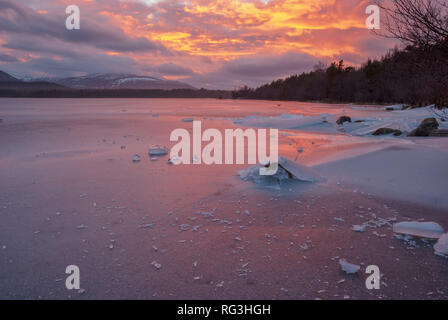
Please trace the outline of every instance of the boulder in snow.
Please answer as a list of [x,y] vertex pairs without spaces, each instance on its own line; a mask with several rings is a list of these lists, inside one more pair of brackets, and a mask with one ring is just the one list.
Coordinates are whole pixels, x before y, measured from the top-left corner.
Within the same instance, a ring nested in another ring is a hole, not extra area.
[[381,135],[393,134],[395,136],[400,136],[402,133],[403,132],[397,129],[387,128],[378,128],[373,134],[374,136]]
[[412,221],[408,222],[404,222],[396,223],[393,226],[393,232],[397,233],[425,238],[432,239],[438,239],[444,234],[444,230],[438,223],[432,222],[423,222]]
[[439,130],[435,130],[430,133],[430,136],[437,137],[448,137],[448,129],[437,129]]
[[350,122],[350,123],[352,122],[350,117],[348,116],[342,116],[335,122],[339,125],[341,125],[345,122]]
[[408,136],[430,136],[432,132],[438,129],[439,125],[439,124],[436,119],[437,118],[425,118],[420,124],[417,128],[409,133]]

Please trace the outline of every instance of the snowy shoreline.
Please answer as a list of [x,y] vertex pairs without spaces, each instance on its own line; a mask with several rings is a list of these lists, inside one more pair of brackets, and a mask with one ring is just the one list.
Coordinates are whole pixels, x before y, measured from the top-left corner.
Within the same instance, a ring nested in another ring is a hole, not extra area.
[[[448,170],[443,169],[448,160],[448,139],[435,137],[406,137],[408,133],[417,128],[424,119],[436,116],[440,129],[448,129],[448,123],[435,112],[432,106],[416,109],[400,110],[402,105],[385,107],[380,110],[378,108],[368,109],[352,106],[340,113],[306,116],[299,114],[283,114],[279,116],[248,116],[233,121],[234,125],[246,127],[280,128],[280,133],[287,141],[284,145],[284,149],[290,149],[287,144],[293,142],[297,150],[296,155],[293,150],[288,150],[287,155],[299,163],[311,166],[331,183],[345,183],[357,186],[380,195],[441,208],[448,208],[448,199],[443,191],[448,189]],[[403,132],[399,137],[391,134],[375,136],[371,134],[380,128],[389,128]],[[301,142],[315,139],[325,139],[325,144],[317,147],[313,143],[304,148]],[[342,116],[349,116],[352,120],[339,125],[335,122]],[[309,151],[307,155],[302,155],[303,150]]]

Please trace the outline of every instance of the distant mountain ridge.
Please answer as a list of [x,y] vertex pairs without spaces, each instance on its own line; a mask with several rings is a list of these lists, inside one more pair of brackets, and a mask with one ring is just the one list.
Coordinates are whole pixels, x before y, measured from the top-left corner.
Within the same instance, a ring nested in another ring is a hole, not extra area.
[[17,89],[24,88],[31,88],[36,87],[43,88],[47,86],[51,88],[92,89],[113,89],[160,90],[184,89],[197,90],[197,88],[185,83],[178,81],[161,79],[149,76],[143,76],[131,74],[121,74],[117,73],[101,74],[92,74],[84,76],[75,77],[53,78],[26,78],[21,80],[14,77],[7,73],[0,70],[0,81],[1,87],[11,89],[16,85]]
[[20,80],[12,76],[7,73],[0,70],[0,82],[20,82]]
[[231,98],[231,92],[224,90],[208,90],[202,88],[199,90],[187,84],[177,81],[165,80],[147,76],[140,76],[129,74],[96,74],[79,77],[61,78],[25,78],[21,80],[14,77],[5,72],[0,71],[0,97],[33,98],[213,98],[218,99]]
[[40,81],[26,82],[18,79],[12,76],[7,73],[0,70],[0,90],[47,90],[64,89],[68,89],[61,85],[54,83],[46,81]]
[[166,80],[148,76],[142,76],[131,74],[119,74],[112,73],[108,74],[92,74],[78,77],[56,78],[49,78],[31,79],[26,81],[48,81],[74,89],[160,89],[164,90],[181,89],[196,89],[194,87],[180,81]]

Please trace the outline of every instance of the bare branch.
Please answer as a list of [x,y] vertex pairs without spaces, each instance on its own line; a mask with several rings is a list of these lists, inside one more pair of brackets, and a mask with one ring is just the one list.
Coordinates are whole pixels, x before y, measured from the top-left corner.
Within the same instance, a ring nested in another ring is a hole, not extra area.
[[423,48],[433,46],[442,46],[448,48],[448,5],[445,0],[392,0],[387,3],[381,0],[376,0],[376,4],[382,9],[384,22],[387,32],[379,35],[398,39],[407,45]]

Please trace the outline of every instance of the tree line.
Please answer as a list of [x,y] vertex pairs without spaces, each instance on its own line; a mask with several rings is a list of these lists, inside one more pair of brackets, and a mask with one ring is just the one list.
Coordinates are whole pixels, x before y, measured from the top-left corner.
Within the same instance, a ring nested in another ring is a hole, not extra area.
[[231,92],[223,90],[212,90],[202,89],[198,90],[194,89],[174,89],[170,90],[156,89],[86,89],[52,88],[12,88],[2,87],[0,84],[0,97],[33,98],[205,98],[226,99],[231,98]]
[[430,104],[447,105],[447,90],[446,75],[448,75],[448,53],[435,46],[429,50],[422,50],[411,45],[402,50],[393,49],[380,59],[369,59],[359,67],[345,66],[343,60],[331,63],[328,67],[322,64],[316,65],[313,71],[290,76],[284,79],[280,79],[254,89],[246,86],[233,92],[233,98],[239,98],[281,100],[344,102],[373,103],[405,103],[417,106],[421,106]]
[[280,79],[256,88],[243,87],[233,92],[233,98],[285,100],[374,103],[404,103],[416,106],[434,104],[440,108],[448,108],[448,3],[444,0],[391,0],[386,6],[382,1],[378,0],[378,5],[383,9],[385,32],[377,35],[398,39],[403,43],[402,49],[395,48],[379,59],[369,59],[359,67],[345,66],[343,60],[334,62],[327,66],[320,63],[312,71],[290,76],[284,79]]

